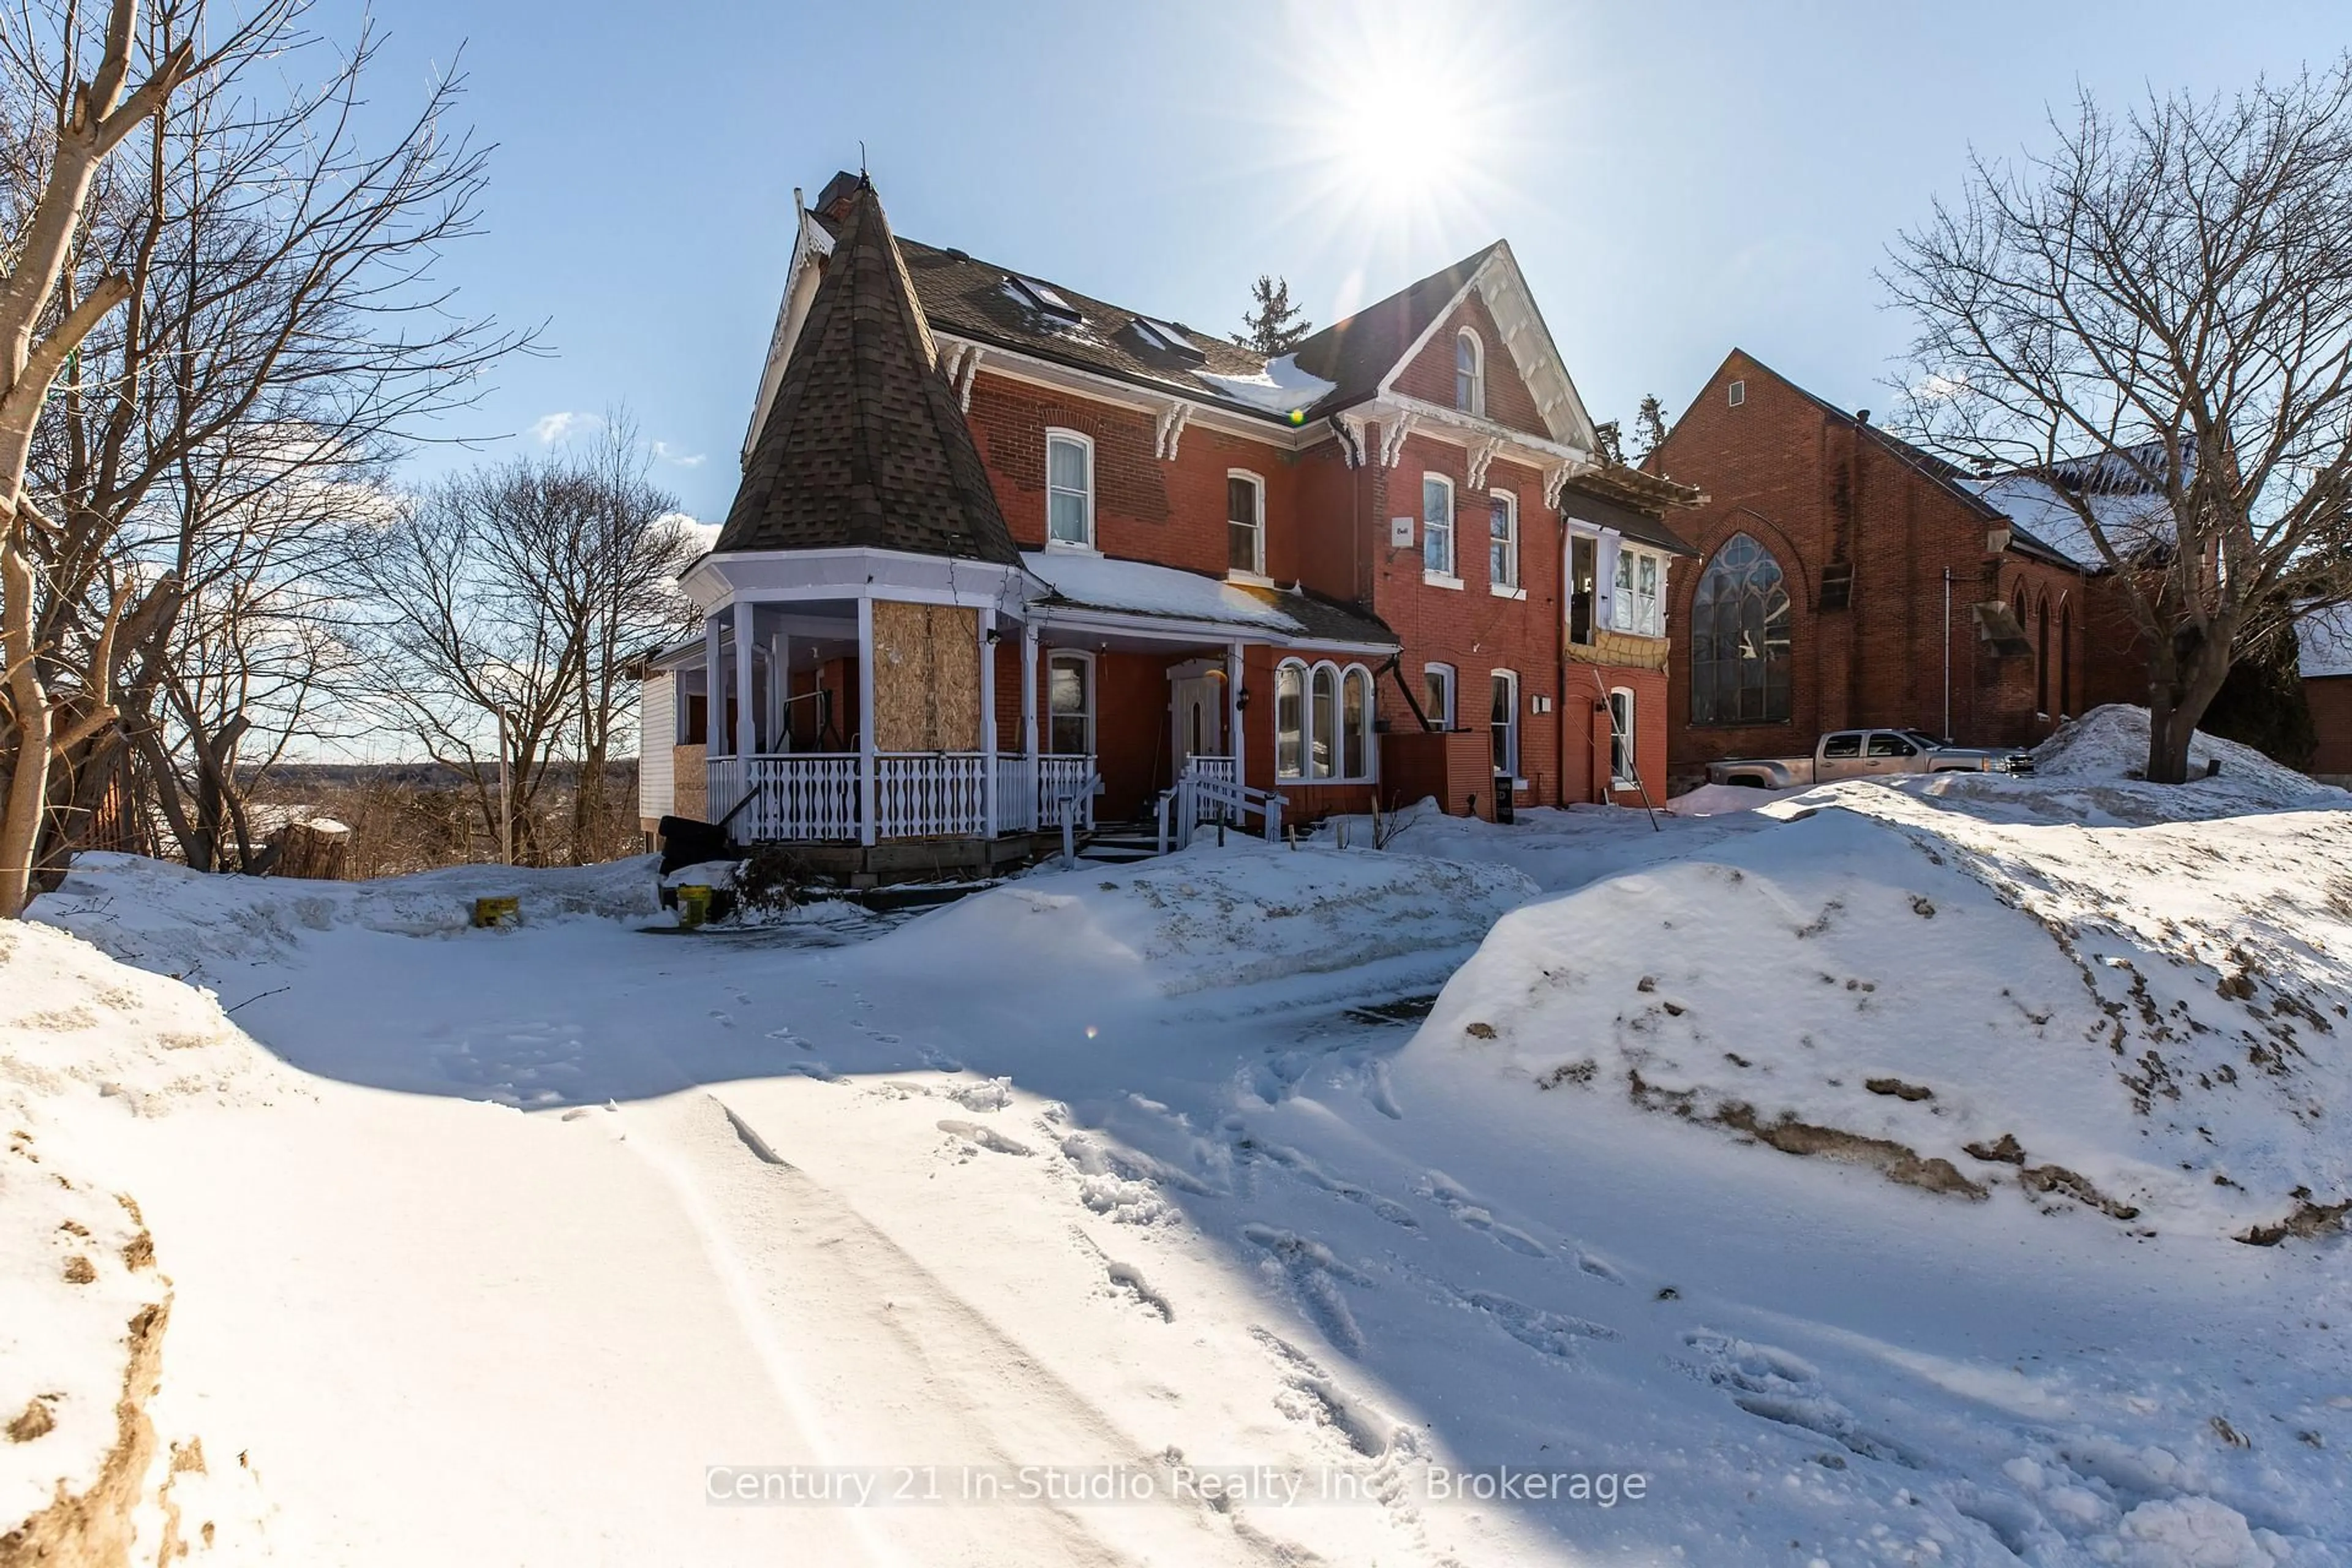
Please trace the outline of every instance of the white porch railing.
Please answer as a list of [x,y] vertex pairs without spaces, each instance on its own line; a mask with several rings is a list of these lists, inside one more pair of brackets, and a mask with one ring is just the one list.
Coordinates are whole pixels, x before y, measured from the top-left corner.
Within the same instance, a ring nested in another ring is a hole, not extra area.
[[[1161,794],[1157,805],[1160,852],[1187,847],[1197,826],[1222,822],[1244,826],[1250,813],[1262,816],[1265,837],[1269,841],[1279,841],[1285,800],[1279,794],[1257,789],[1242,783],[1230,767],[1230,758],[1193,758],[1172,788]],[[1222,773],[1201,766],[1202,763],[1229,764]]]
[[[989,822],[987,785],[992,758],[984,752],[879,754],[874,760],[875,836],[877,839],[991,836],[1057,829],[1066,810],[1079,828],[1094,826],[1092,789],[1083,787],[1095,773],[1090,755],[997,753],[992,760],[997,786],[996,822]],[[714,821],[736,813],[726,825],[734,842],[857,841],[861,836],[859,753],[798,753],[745,758],[719,757],[707,760],[708,808]]]

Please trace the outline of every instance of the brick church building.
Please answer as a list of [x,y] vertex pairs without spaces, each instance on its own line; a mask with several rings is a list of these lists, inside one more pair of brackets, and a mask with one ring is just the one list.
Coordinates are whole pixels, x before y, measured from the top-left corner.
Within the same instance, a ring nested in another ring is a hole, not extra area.
[[1698,781],[1712,760],[1808,752],[1822,731],[1860,726],[1914,728],[1969,744],[2006,747],[2038,742],[2063,719],[2103,702],[2144,700],[2135,630],[2079,521],[2040,478],[1969,474],[1798,386],[1743,352],[1733,350],[1643,466],[1704,492],[1704,503],[1675,519],[1702,562],[1678,574],[1671,597],[1670,770],[1677,787]]

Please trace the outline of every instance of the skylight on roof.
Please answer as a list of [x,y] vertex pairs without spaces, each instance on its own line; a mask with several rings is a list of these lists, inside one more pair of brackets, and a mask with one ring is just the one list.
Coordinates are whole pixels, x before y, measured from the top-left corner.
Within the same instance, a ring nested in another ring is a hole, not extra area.
[[1049,284],[1021,275],[1008,275],[1007,283],[1033,309],[1071,323],[1083,320],[1081,312]]
[[1139,316],[1133,321],[1134,331],[1148,345],[1157,350],[1196,363],[1203,361],[1206,355],[1180,327],[1156,319]]

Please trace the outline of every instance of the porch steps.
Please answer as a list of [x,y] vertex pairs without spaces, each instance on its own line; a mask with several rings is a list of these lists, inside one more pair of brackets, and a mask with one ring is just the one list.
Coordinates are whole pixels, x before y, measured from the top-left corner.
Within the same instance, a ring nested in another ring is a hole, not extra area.
[[1107,865],[1125,865],[1154,858],[1160,853],[1157,825],[1153,823],[1105,824],[1086,837],[1077,849],[1078,859]]

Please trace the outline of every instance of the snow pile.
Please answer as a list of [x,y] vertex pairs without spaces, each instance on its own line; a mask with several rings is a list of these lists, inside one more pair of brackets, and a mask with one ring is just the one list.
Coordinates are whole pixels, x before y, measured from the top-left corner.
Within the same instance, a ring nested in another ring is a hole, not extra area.
[[[1939,1193],[2097,1211],[2135,1225],[2259,1239],[2305,1207],[2352,1196],[2352,1153],[2334,1127],[2352,1100],[2352,1064],[2338,1041],[2352,1033],[2352,907],[2341,881],[2352,856],[2352,813],[2320,811],[2094,830],[1966,808],[1977,797],[1937,778],[1902,790],[1861,781],[1811,791],[1757,814],[1788,826],[1516,912],[1447,988],[1415,1048],[1461,1054],[1542,1090],[1680,1118],[1794,1153],[1829,1155]],[[2078,739],[2066,765],[2090,771],[2096,751]]]
[[[2144,707],[2116,704],[2102,706],[2067,723],[2034,750],[2035,778],[2046,780],[2136,781],[2146,764],[2150,729],[2149,714]],[[2221,764],[2217,778],[2229,804],[2255,807],[2296,805],[2319,795],[2344,798],[2344,792],[2331,789],[2242,743],[2195,731],[2189,750],[2193,785],[2213,763]],[[2218,802],[2193,793],[2187,796],[2192,811]],[[2155,786],[2168,796],[2180,786]]]
[[161,861],[118,854],[80,855],[60,890],[39,900],[38,919],[86,936],[116,957],[152,972],[206,983],[223,960],[248,962],[290,952],[308,935],[347,926],[415,937],[452,934],[469,928],[474,900],[480,897],[518,896],[524,923],[560,919],[646,920],[656,914],[655,857],[643,857],[576,868],[523,868],[485,865],[460,866],[365,883],[213,876]]
[[1433,983],[1507,910],[1538,891],[1533,881],[1507,868],[1319,847],[1289,849],[1239,837],[1223,848],[1204,841],[1183,852],[1127,868],[1087,868],[1060,875],[1029,878],[961,901],[908,925],[877,944],[876,961],[924,975],[929,985],[992,991],[1011,983],[1041,984],[1056,999],[1087,1008],[1111,997],[1165,998],[1345,972],[1383,973],[1394,984]]
[[[102,1521],[128,1510],[140,1492],[152,1433],[139,1410],[151,1388],[168,1317],[170,1295],[138,1202],[90,1137],[109,1125],[200,1106],[260,1106],[285,1091],[272,1068],[205,994],[120,965],[76,937],[30,923],[0,923],[0,1535],[63,1498],[87,1499]],[[69,1558],[55,1537],[47,1544]]]
[[[1521,809],[1511,825],[1442,813],[1433,800],[1426,798],[1376,823],[1370,816],[1334,816],[1318,825],[1318,842],[1355,848],[1373,847],[1376,839],[1390,852],[1458,862],[1500,866],[1519,871],[1546,890],[1562,890],[1607,874],[1687,854],[1726,835],[1769,826],[1766,819],[1705,822],[1660,812],[1655,817],[1638,808],[1592,805]],[[1738,793],[1759,797],[1743,806],[1775,798],[1748,790]]]

